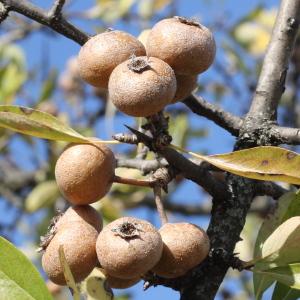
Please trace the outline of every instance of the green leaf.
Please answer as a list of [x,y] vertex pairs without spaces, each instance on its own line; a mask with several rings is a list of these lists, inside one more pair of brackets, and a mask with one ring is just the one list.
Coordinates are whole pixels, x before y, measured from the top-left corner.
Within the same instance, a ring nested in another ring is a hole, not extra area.
[[187,136],[187,132],[189,127],[189,124],[188,119],[186,114],[181,114],[177,116],[173,118],[172,117],[169,127],[169,131],[172,137],[173,142],[178,145],[183,145],[185,142]]
[[[256,241],[254,251],[254,258],[262,257],[262,248],[265,241],[272,233],[276,228],[286,220],[294,216],[300,215],[300,195],[299,191],[295,193],[291,192],[285,194],[277,200],[277,209],[270,215],[266,218],[259,230]],[[253,273],[254,292],[256,299],[260,299],[265,290],[275,281],[269,278],[265,275],[256,273]]]
[[221,169],[243,177],[260,180],[279,181],[287,182],[293,184],[300,184],[300,174],[298,170],[300,169],[300,155],[292,151],[277,147],[269,146],[256,147],[224,154],[207,156],[184,150],[179,147],[172,145],[173,148],[184,152],[208,162],[213,165]]
[[0,127],[6,128],[25,134],[41,138],[52,140],[56,140],[72,142],[77,142],[81,143],[88,142],[88,140],[77,132],[64,124],[55,117],[47,113],[37,110],[25,107],[19,106],[14,106],[0,105]]
[[279,282],[277,282],[273,292],[272,299],[273,300],[295,300],[300,299],[300,291],[295,289],[293,289]]
[[25,81],[27,77],[27,73],[25,67],[25,57],[22,48],[15,45],[8,44],[0,45],[0,103],[5,104],[11,104],[15,98],[17,93]]
[[19,90],[25,81],[27,77],[27,75],[25,71],[24,70],[20,70],[16,64],[10,64],[7,66],[1,71],[0,76],[0,103],[8,104],[12,103],[15,98],[16,94]]
[[50,205],[57,199],[60,194],[60,193],[55,180],[50,180],[41,183],[34,187],[33,189],[28,195],[25,200],[25,207],[28,212],[34,212],[42,208]]
[[283,266],[261,271],[257,270],[256,272],[267,275],[269,277],[292,288],[296,289],[300,289],[300,263],[293,263],[295,264],[290,264]]
[[259,273],[255,273],[255,269],[254,270],[253,276],[254,290],[255,299],[258,300],[260,300],[261,299],[264,292],[274,283],[274,279],[271,278],[264,274]]
[[0,237],[0,290],[1,300],[50,300],[52,298],[44,282],[39,273],[30,261],[26,257],[25,255],[4,238]]
[[57,73],[54,69],[53,71],[49,73],[48,78],[44,81],[42,85],[41,92],[40,96],[37,102],[38,103],[47,100],[51,97],[55,90],[56,81],[57,77]]
[[72,291],[73,297],[74,300],[80,300],[80,294],[75,282],[74,278],[71,272],[71,270],[67,262],[63,248],[63,245],[60,245],[59,248],[59,257],[60,263],[62,267],[65,279],[67,284]]
[[257,269],[261,269],[260,270],[279,266],[283,266],[287,264],[296,262],[300,262],[300,253],[299,249],[300,239],[300,216],[296,216],[289,219],[280,225],[268,238],[264,243],[262,248],[261,255],[262,259],[259,260],[256,264]]
[[[275,269],[276,272],[283,272],[285,278],[290,272],[287,266],[300,261],[300,253],[299,249],[300,235],[300,217],[298,216],[289,219],[280,225],[266,240],[263,244],[261,251],[261,259],[258,259],[253,270],[255,272],[254,283],[256,299],[260,299],[264,291],[276,280],[282,282],[283,279],[279,279],[272,273]],[[295,274],[299,270],[296,265],[292,270]],[[281,269],[286,268],[288,269]]]

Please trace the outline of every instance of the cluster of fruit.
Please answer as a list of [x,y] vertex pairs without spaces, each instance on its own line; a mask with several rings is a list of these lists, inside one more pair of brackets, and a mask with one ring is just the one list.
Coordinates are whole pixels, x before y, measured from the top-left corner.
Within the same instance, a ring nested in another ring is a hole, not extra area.
[[108,89],[109,98],[118,109],[128,115],[138,117],[147,117],[160,111],[167,105],[183,99],[189,95],[196,87],[197,75],[207,70],[214,60],[216,49],[215,42],[212,34],[208,28],[196,22],[187,20],[180,16],[160,21],[149,31],[145,45],[133,36],[125,32],[119,31],[108,31],[92,37],[81,49],[78,56],[79,72],[83,80],[94,86]]
[[70,207],[65,213],[53,226],[51,240],[46,244],[42,259],[42,265],[50,280],[59,285],[65,285],[66,282],[59,257],[59,247],[63,244],[66,259],[76,282],[83,281],[95,267],[100,266],[106,276],[106,280],[111,288],[121,289],[130,287],[140,281],[142,277],[150,271],[165,278],[175,278],[185,274],[189,270],[203,261],[209,252],[209,240],[206,234],[201,228],[189,223],[167,223],[158,231],[150,222],[132,217],[123,217],[112,222],[102,229],[102,217],[95,209],[88,205]]
[[[59,246],[63,246],[66,258],[76,282],[82,281],[97,265],[102,267],[108,282],[112,288],[126,288],[134,284],[150,271],[165,278],[175,278],[181,276],[204,260],[208,253],[210,246],[208,236],[201,228],[189,223],[165,223],[159,231],[147,221],[129,217],[120,218],[109,224],[102,231],[103,224],[101,216],[90,204],[99,200],[109,191],[115,176],[116,161],[113,153],[106,145],[72,144],[63,151],[55,166],[55,176],[60,191],[73,206],[50,227],[50,231],[42,243],[43,253],[42,264],[45,271],[52,281],[62,285],[66,283],[59,257]],[[133,116],[147,116],[157,113],[166,105],[183,98],[191,92],[197,79],[197,74],[206,70],[213,61],[215,54],[215,43],[211,33],[204,25],[178,17],[158,22],[149,33],[146,50],[142,43],[129,34],[119,31],[109,31],[91,38],[81,49],[78,59],[80,73],[83,79],[95,86],[108,88],[110,100],[122,111]]]

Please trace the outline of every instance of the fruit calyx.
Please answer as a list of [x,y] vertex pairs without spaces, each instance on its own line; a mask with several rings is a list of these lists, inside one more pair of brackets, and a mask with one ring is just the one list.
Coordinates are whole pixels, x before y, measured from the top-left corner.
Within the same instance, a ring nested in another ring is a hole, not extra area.
[[127,65],[130,70],[136,72],[136,73],[140,73],[146,70],[150,69],[149,58],[146,59],[142,57],[136,57],[133,53],[130,58],[130,62]]
[[124,222],[116,227],[116,228],[111,229],[111,231],[123,238],[126,239],[130,239],[135,238],[140,236],[140,231],[142,231],[139,227],[139,225],[135,223],[131,223],[131,222],[126,221]]
[[201,24],[193,19],[189,19],[182,17],[179,16],[175,16],[173,17],[182,23],[187,25],[194,26],[201,28]]
[[63,215],[63,214],[65,214],[58,210],[57,213],[57,215],[52,218],[48,227],[47,232],[44,236],[40,236],[40,240],[39,247],[36,251],[39,253],[45,251],[48,246],[53,238],[57,232],[57,228],[56,225],[59,220]]

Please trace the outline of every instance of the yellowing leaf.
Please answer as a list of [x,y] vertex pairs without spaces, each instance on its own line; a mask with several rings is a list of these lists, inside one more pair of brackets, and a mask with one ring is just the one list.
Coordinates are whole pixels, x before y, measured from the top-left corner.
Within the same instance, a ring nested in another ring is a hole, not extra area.
[[260,180],[279,181],[287,182],[293,184],[300,184],[300,157],[297,153],[278,147],[268,146],[256,147],[224,154],[207,156],[184,150],[179,147],[172,145],[171,147],[180,151],[184,152],[208,162],[213,165],[221,169],[243,177]]
[[159,10],[163,8],[172,2],[174,0],[154,0],[154,5],[153,3],[154,10]]
[[253,55],[260,55],[264,53],[269,42],[273,25],[275,21],[276,15],[276,9],[267,10],[259,8],[254,11],[247,17],[236,26],[233,31],[233,35],[237,41]]
[[263,9],[258,13],[256,17],[256,21],[262,26],[270,30],[272,30],[276,18],[277,10],[276,8],[272,8],[270,9]]
[[47,113],[29,108],[20,106],[16,106],[0,105],[0,127],[6,128],[25,134],[30,135],[41,138],[53,140],[58,140],[72,142],[87,142],[87,139],[78,133],[76,131],[60,122],[57,118]]

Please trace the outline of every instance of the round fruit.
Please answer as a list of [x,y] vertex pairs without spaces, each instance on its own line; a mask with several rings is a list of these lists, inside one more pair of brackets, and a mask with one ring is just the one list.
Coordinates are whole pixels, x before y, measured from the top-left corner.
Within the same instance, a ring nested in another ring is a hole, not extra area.
[[187,75],[195,75],[203,72],[208,69],[214,60],[216,49],[214,38],[210,30],[204,26],[196,22],[190,21],[180,17],[175,17],[173,18],[165,19],[157,23],[152,29],[148,37],[146,47],[147,55],[157,57],[165,61],[173,68],[176,73]]
[[42,264],[43,268],[50,280],[59,285],[65,285],[66,283],[59,258],[59,248],[62,244],[66,259],[76,282],[82,281],[93,269],[97,263],[97,257],[95,249],[96,239],[97,241],[98,232],[93,227],[77,222],[75,227],[71,224],[62,228],[56,233],[50,242],[45,251],[42,258]]
[[130,287],[134,285],[140,281],[142,279],[138,277],[137,278],[127,279],[123,279],[112,276],[108,274],[106,276],[106,280],[108,284],[111,288],[118,289],[125,289]]
[[57,162],[55,168],[55,175],[58,186],[63,195],[72,203],[80,205],[93,203],[105,195],[109,190],[113,181],[115,166],[115,159],[112,151],[104,145],[97,146],[89,144],[72,144],[62,153]]
[[118,219],[104,227],[98,237],[96,245],[97,256],[101,266],[112,276],[123,279],[130,279],[139,277],[151,269],[160,259],[162,252],[163,245],[161,237],[159,233],[153,225],[146,221],[130,217],[124,217]]
[[[99,232],[102,230],[103,224],[102,216],[92,207],[88,205],[77,205],[67,209],[67,210],[55,225],[58,231],[64,227],[67,226],[73,226],[70,224],[77,222],[79,222],[86,225],[87,226],[91,226]],[[75,226],[77,225],[72,225]]]
[[142,117],[146,117],[155,114],[164,108],[167,104],[171,102],[174,97],[176,90],[176,80],[174,72],[168,64],[157,58],[137,57],[128,60],[117,66],[113,71],[110,77],[109,84],[109,98],[119,110],[131,116]]
[[167,278],[175,278],[184,275],[187,271],[196,266],[204,260],[208,254],[210,246],[209,239],[204,230],[197,226],[189,223],[167,223],[159,230],[164,244],[163,252],[160,260],[156,266],[151,270],[155,273],[160,276]]
[[142,43],[133,36],[123,31],[107,31],[91,38],[84,44],[79,53],[78,57],[79,71],[80,75],[85,81],[94,86],[99,87],[107,88],[109,77],[115,67],[126,60],[132,55],[141,56],[145,55],[145,49]]
[[172,99],[172,103],[174,103],[184,99],[190,95],[193,90],[197,87],[197,75],[192,75],[194,76],[188,75],[182,75],[176,74],[177,88],[176,93],[173,100]]

